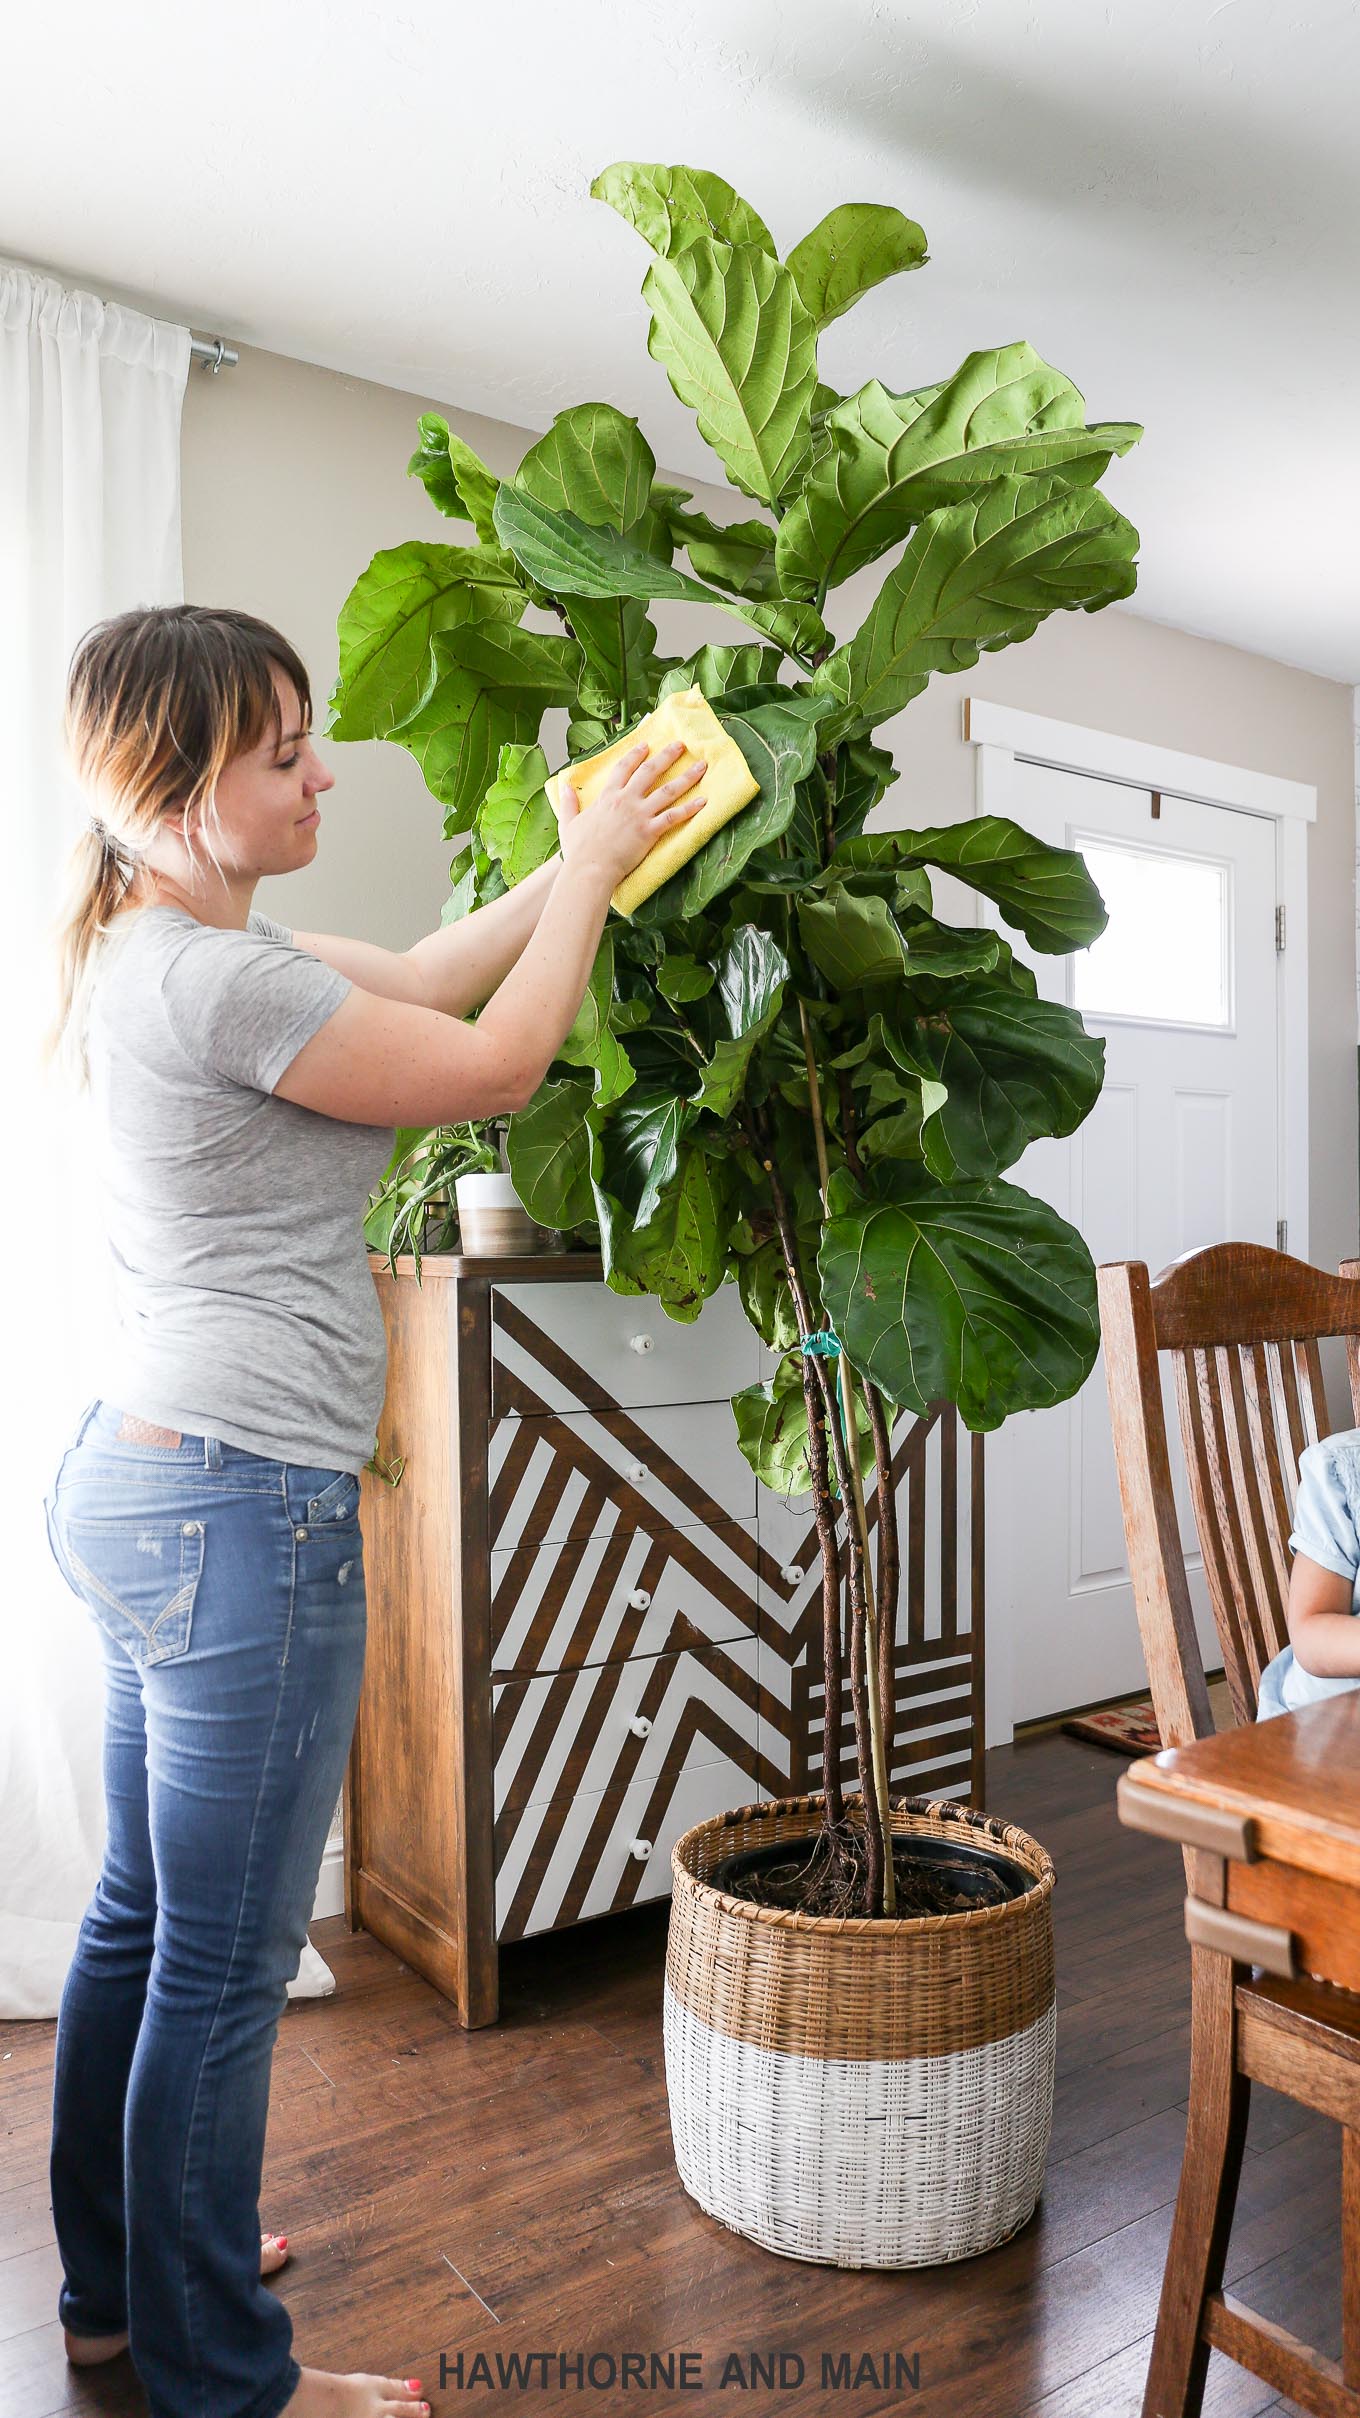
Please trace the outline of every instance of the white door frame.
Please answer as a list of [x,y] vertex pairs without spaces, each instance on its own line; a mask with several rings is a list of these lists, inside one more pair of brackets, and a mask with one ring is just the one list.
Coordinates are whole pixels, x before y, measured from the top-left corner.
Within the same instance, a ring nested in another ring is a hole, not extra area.
[[[1317,819],[1316,787],[968,696],[963,701],[963,739],[975,749],[974,814],[1013,816],[1013,768],[1019,760],[1268,818],[1275,823],[1276,900],[1283,915],[1283,945],[1277,957],[1279,1214],[1287,1223],[1287,1248],[1300,1260],[1309,1258],[1309,1150],[1307,825]],[[1011,1667],[1015,1648],[1013,1603],[1007,1600],[1006,1554],[989,1552],[989,1601],[1000,1615],[1002,1634],[988,1636],[987,1743],[1003,1742],[1013,1735]],[[1004,1483],[1000,1489],[1003,1527],[1010,1527]]]

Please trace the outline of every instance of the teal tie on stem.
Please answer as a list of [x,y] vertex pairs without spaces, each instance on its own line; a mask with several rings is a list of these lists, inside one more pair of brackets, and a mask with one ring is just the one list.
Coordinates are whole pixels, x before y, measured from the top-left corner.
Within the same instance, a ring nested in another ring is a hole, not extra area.
[[832,1331],[820,1331],[807,1335],[801,1342],[801,1351],[804,1357],[816,1356],[831,1359],[840,1356],[841,1348],[839,1341]]

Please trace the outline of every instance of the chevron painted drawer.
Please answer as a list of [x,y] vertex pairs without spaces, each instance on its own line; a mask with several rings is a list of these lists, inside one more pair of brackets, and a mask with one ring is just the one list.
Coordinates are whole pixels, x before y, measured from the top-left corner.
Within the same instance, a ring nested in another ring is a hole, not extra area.
[[[822,1757],[820,1561],[806,1498],[784,1502],[759,1487],[738,1449],[729,1395],[765,1374],[766,1354],[727,1286],[689,1327],[668,1320],[656,1301],[613,1295],[588,1255],[494,1260],[423,1254],[419,1284],[411,1260],[369,1255],[388,1336],[388,1384],[375,1457],[387,1472],[364,1471],[362,1509],[369,1616],[366,1668],[345,1790],[345,1910],[445,1993],[469,2027],[497,2019],[499,1946],[669,1894],[671,1844],[688,1827],[733,1805],[815,1787]],[[981,1802],[981,1440],[960,1451],[952,1412],[901,1423],[892,1443],[903,1580],[898,1646],[895,1781],[919,1774]],[[854,1741],[842,1724],[841,1767],[850,1772]]]

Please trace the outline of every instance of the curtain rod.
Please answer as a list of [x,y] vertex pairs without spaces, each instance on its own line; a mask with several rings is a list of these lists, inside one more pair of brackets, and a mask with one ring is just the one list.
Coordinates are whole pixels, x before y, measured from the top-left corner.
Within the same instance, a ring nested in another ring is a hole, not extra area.
[[191,357],[202,360],[214,375],[224,366],[236,366],[239,358],[237,352],[227,346],[221,338],[206,340],[191,336]]

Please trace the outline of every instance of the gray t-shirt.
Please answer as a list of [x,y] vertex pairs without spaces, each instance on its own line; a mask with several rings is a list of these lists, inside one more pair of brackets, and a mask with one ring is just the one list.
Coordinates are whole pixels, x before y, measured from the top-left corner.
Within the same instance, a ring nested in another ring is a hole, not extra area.
[[364,1208],[392,1153],[397,1129],[340,1121],[274,1095],[270,1087],[353,987],[350,978],[292,942],[291,930],[252,910],[246,931],[208,926],[174,905],[133,911],[101,941],[89,1008],[88,1045],[100,1189],[118,1313],[118,1350],[94,1386],[100,1397],[153,1423],[217,1437],[275,1460],[358,1474],[374,1450],[386,1383],[385,1329],[361,1226]]

